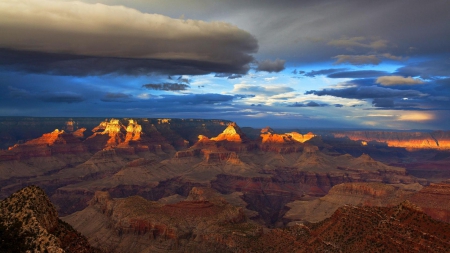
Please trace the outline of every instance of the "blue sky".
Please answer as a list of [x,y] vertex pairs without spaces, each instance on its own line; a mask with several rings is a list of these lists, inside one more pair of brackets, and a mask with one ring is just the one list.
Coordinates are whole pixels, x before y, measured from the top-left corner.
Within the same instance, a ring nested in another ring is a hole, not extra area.
[[450,129],[450,32],[448,28],[450,5],[447,1],[290,1],[210,1],[192,0],[80,1],[27,0],[21,1],[4,0],[0,2],[0,90],[0,116],[61,116],[199,118],[220,118],[236,121],[239,125],[259,127],[340,128]]

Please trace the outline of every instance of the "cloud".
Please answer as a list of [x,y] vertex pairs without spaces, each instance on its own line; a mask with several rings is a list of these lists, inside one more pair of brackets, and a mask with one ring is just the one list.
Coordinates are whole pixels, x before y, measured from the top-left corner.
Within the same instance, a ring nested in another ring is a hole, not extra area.
[[332,78],[365,78],[376,77],[382,75],[386,75],[389,73],[384,71],[370,70],[360,70],[358,71],[346,71],[334,73],[327,75],[327,77]]
[[381,55],[384,57],[392,60],[400,61],[405,59],[404,57],[398,56],[393,55],[389,53],[385,53]]
[[[0,63],[20,70],[53,73],[55,66],[57,74],[62,73],[83,75],[95,73],[100,74],[117,72],[113,68],[118,67],[118,72],[127,74],[161,72],[174,74],[176,69],[181,73],[208,73],[212,72],[247,73],[248,64],[254,60],[251,55],[258,50],[257,40],[249,33],[233,25],[224,22],[174,19],[163,15],[143,13],[137,10],[121,6],[113,6],[75,2],[40,0],[15,1],[6,0],[0,3],[0,24],[2,31],[0,38],[0,48],[4,49],[0,58],[5,59]],[[34,63],[22,56],[32,53],[47,64],[37,69]],[[92,71],[70,70],[74,65],[82,67],[87,62]],[[22,58],[9,64],[8,62],[18,57]],[[157,67],[158,61],[163,66]],[[95,64],[98,60],[103,64]],[[21,65],[14,64],[22,61]],[[58,63],[64,66],[57,67]]]
[[398,68],[394,74],[404,76],[409,76],[414,77],[418,76],[424,79],[433,79],[436,77],[450,77],[450,60],[447,56],[443,58],[441,58],[420,62],[416,63],[412,63],[400,68]]
[[375,55],[338,55],[334,57],[331,58],[337,59],[334,64],[338,64],[349,63],[353,65],[366,65],[370,64],[373,65],[377,65],[382,61]]
[[301,103],[295,102],[294,104],[290,105],[287,106],[289,107],[324,107],[329,105],[327,104],[320,104],[314,101],[311,101],[307,103]]
[[386,48],[388,45],[388,41],[379,39],[377,40],[373,40],[371,41],[365,37],[361,36],[360,37],[344,38],[332,40],[327,44],[329,45],[338,47],[342,47],[350,49],[354,47],[368,48],[371,49],[377,50]]
[[446,78],[440,79],[436,81],[435,81],[438,85],[436,89],[439,90],[443,90],[450,89],[450,77]]
[[9,96],[16,99],[25,99],[27,100],[36,99],[40,100],[44,102],[61,103],[77,103],[85,101],[84,96],[78,93],[68,91],[60,92],[48,92],[42,93],[32,92],[28,90],[20,88],[16,88],[8,85]]
[[333,69],[329,69],[317,70],[318,71],[313,70],[304,74],[304,76],[313,77],[320,75],[327,75],[338,72],[345,71],[348,69],[346,68],[337,68]]
[[72,92],[50,92],[39,96],[40,99],[45,102],[62,103],[77,103],[81,102],[85,100],[83,96],[79,94]]
[[235,99],[238,99],[244,97],[241,95],[227,95],[210,93],[208,94],[198,94],[176,95],[161,95],[162,98],[155,101],[158,103],[168,104],[185,105],[208,105],[224,103],[229,102]]
[[242,78],[242,75],[241,74],[237,74],[223,73],[216,73],[214,77],[218,77],[222,78],[227,77],[227,79],[235,79]]
[[106,94],[101,100],[101,101],[106,102],[129,102],[133,101],[133,96],[129,94],[121,93],[106,93]]
[[394,89],[375,86],[364,86],[360,87],[353,87],[341,89],[334,89],[314,90],[308,91],[304,94],[313,94],[319,96],[323,96],[328,95],[337,97],[358,99],[381,98],[407,98],[422,97],[428,95],[419,91],[413,90],[400,90]]
[[275,61],[268,60],[259,61],[256,70],[258,71],[275,72],[279,72],[285,69],[285,60],[276,59]]
[[398,118],[398,120],[403,121],[427,121],[432,120],[435,118],[434,114],[426,112],[403,112]]
[[8,86],[9,94],[11,97],[20,98],[24,98],[32,96],[32,95],[28,90],[12,87],[13,86]]
[[386,86],[397,85],[410,85],[421,84],[425,83],[423,81],[419,79],[415,79],[410,76],[409,77],[397,76],[381,76],[377,78],[376,83]]
[[290,87],[286,86],[263,86],[244,84],[235,84],[232,92],[236,94],[251,94],[256,95],[273,96],[294,91],[294,89]]
[[153,90],[176,91],[186,90],[189,87],[189,85],[182,83],[162,83],[160,84],[148,84],[142,85],[142,87]]
[[383,98],[376,98],[372,101],[372,105],[376,107],[388,107],[390,108],[395,106],[394,101],[393,99]]

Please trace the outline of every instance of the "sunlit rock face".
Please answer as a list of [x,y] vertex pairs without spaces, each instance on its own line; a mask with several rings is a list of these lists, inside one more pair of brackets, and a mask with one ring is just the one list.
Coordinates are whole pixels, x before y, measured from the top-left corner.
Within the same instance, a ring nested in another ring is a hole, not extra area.
[[349,131],[345,132],[333,132],[334,137],[339,138],[343,138],[347,137],[352,140],[357,141],[362,141],[369,142],[373,141],[381,143],[386,143],[390,147],[399,147],[413,149],[439,149],[446,150],[450,149],[450,131],[419,132],[397,132],[375,131]]
[[300,134],[296,132],[292,132],[290,133],[286,133],[286,135],[291,137],[294,140],[303,143],[311,139],[316,136],[316,135],[311,132],[308,133],[304,135]]
[[142,126],[138,124],[135,120],[131,119],[130,119],[127,127],[126,130],[127,133],[125,138],[125,142],[134,141],[139,141],[141,137],[142,127]]
[[282,134],[275,134],[273,129],[269,128],[271,127],[266,127],[261,130],[261,134],[260,136],[262,140],[260,141],[263,143],[269,142],[274,143],[281,143],[298,142],[303,143],[311,139],[316,136],[311,132],[310,132],[304,135],[300,134],[301,133],[294,132]]
[[220,141],[239,142],[248,141],[248,139],[236,123],[232,122],[234,123],[229,124],[227,128],[220,134],[216,137],[211,138],[211,140],[216,141]]
[[290,153],[300,152],[304,149],[305,145],[302,144],[316,136],[311,133],[304,135],[300,134],[296,132],[281,134],[276,134],[270,127],[266,127],[261,130],[259,146],[261,150],[271,152],[287,154]]
[[[81,140],[83,133],[84,129],[80,129],[72,133],[67,133],[63,130],[56,129],[50,133],[44,134],[39,138],[28,141],[23,144],[17,144],[9,148],[7,152],[4,152],[13,160],[21,160],[33,157],[49,157],[56,154],[77,154],[86,152],[87,150],[82,144]],[[6,157],[0,156],[0,160]]]

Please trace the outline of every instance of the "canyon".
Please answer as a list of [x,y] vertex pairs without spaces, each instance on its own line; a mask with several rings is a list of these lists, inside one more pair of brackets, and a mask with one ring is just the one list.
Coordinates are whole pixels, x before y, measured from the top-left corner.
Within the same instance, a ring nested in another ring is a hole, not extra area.
[[[16,119],[6,118],[0,125],[2,140],[11,146],[0,151],[0,198],[4,199],[23,188],[33,184],[42,188],[63,220],[87,237],[90,244],[106,252],[139,252],[172,250],[176,251],[231,251],[254,252],[255,246],[247,239],[252,238],[256,240],[279,233],[290,238],[294,230],[304,235],[312,223],[319,223],[341,213],[354,213],[345,206],[351,205],[361,212],[388,212],[393,208],[401,208],[405,205],[433,220],[448,223],[450,210],[450,183],[449,154],[445,147],[446,132],[434,135],[436,146],[424,144],[430,133],[417,134],[413,132],[395,136],[391,133],[363,135],[356,131],[344,133],[303,130],[276,131],[268,127],[261,129],[241,128],[234,122],[222,120],[180,119],[141,119],[65,118],[45,119],[25,118],[12,123]],[[35,133],[11,135],[16,131],[25,131],[18,127],[31,122],[38,126]],[[388,140],[402,137],[402,142],[390,145]],[[408,139],[412,141],[409,146],[404,146]],[[308,244],[316,246],[325,249],[324,245]]]

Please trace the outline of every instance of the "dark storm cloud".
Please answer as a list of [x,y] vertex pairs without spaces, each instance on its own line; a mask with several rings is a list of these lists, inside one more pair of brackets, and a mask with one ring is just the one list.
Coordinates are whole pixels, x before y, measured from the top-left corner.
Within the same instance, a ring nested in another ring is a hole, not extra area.
[[61,103],[79,103],[85,101],[84,96],[78,93],[69,91],[53,92],[32,92],[28,90],[22,88],[18,88],[10,86],[8,86],[8,94],[11,98],[20,100],[24,99],[24,102],[28,102],[36,99],[40,100],[44,102]]
[[[273,59],[278,57],[290,63],[305,63],[329,61],[331,57],[342,54],[366,55],[373,51],[379,55],[388,54],[397,60],[401,57],[412,56],[438,55],[450,52],[450,31],[447,26],[450,22],[450,3],[446,1],[438,1],[429,2],[420,0],[400,1],[365,1],[351,0],[347,1],[281,0],[275,4],[269,0],[232,0],[224,1],[216,0],[208,1],[207,5],[204,0],[172,0],[169,5],[166,0],[153,0],[150,6],[147,1],[124,1],[116,0],[115,3],[127,5],[149,13],[160,13],[173,17],[187,16],[205,20],[225,20],[249,31],[257,38],[260,46],[259,59]],[[107,0],[85,0],[83,1],[111,3]]]
[[387,75],[390,73],[384,71],[370,70],[360,70],[358,71],[345,71],[329,74],[328,73],[327,77],[332,78],[366,78],[375,77]]
[[189,87],[189,85],[182,83],[162,83],[160,84],[148,84],[142,85],[142,87],[153,90],[176,91],[186,90]]
[[343,37],[339,39],[334,39],[329,42],[328,41],[328,45],[332,45],[332,46],[345,48],[349,50],[351,50],[356,47],[366,48],[375,50],[387,48],[388,41],[379,39],[375,40],[370,39],[365,37],[360,36],[358,37],[353,37],[351,38]]
[[307,72],[303,75],[310,77],[314,77],[320,75],[327,75],[338,72],[346,71],[348,69],[346,68],[337,68],[333,69],[327,69],[319,70],[315,71],[315,70],[308,72]]
[[411,100],[405,100],[397,98],[377,98],[372,100],[372,106],[376,108],[373,109],[381,110],[385,109],[394,110],[422,110],[420,111],[429,110],[435,110],[438,108],[433,108],[433,104],[428,101],[424,99],[420,99],[409,101]]
[[0,49],[0,66],[8,70],[42,74],[76,76],[85,76],[104,75],[114,73],[124,75],[148,75],[153,73],[177,75],[177,74],[190,75],[201,75],[213,72],[246,73],[249,68],[246,61],[241,64],[224,64],[205,61],[184,60],[134,59],[78,56],[74,55],[12,50]]
[[11,97],[18,98],[24,98],[31,97],[32,95],[30,92],[24,89],[12,87],[13,86],[8,86],[9,94]]
[[448,78],[446,78],[435,81],[435,82],[438,86],[437,85],[436,90],[443,90],[450,89],[450,77]]
[[279,72],[285,69],[285,66],[284,66],[286,62],[285,60],[275,59],[277,60],[273,61],[266,59],[268,60],[264,60],[257,63],[258,64],[256,70],[258,71],[275,72]]
[[[2,29],[0,40],[0,47],[8,51],[0,56],[2,64],[14,69],[38,73],[76,75],[95,75],[111,73],[134,74],[164,73],[169,74],[203,74],[212,72],[233,73],[247,73],[248,64],[254,60],[251,55],[258,50],[257,40],[249,33],[225,22],[206,22],[198,20],[190,20],[174,19],[163,15],[143,13],[123,6],[109,6],[101,4],[90,4],[79,2],[59,2],[44,0],[29,0],[25,9],[21,2],[9,1],[0,3],[0,25]],[[35,52],[39,62],[33,61],[26,58],[27,52]]]
[[435,76],[442,77],[450,77],[450,58],[446,57],[447,58],[440,58],[438,59],[425,61],[417,63],[412,63],[400,68],[394,73],[403,76],[410,76],[414,77],[418,76],[424,79],[434,79]]
[[361,87],[353,87],[341,89],[334,89],[314,90],[308,91],[304,94],[312,94],[320,96],[324,96],[326,95],[345,98],[361,99],[378,98],[392,98],[396,97],[403,98],[407,98],[422,97],[427,95],[417,90],[400,90],[388,88],[373,86],[363,86]]
[[372,101],[372,105],[376,107],[393,107],[395,106],[394,101],[393,99],[381,98],[377,98]]
[[106,102],[129,102],[133,101],[133,96],[129,94],[121,93],[107,93],[102,99],[101,97],[101,101]]
[[61,103],[79,103],[85,100],[83,96],[79,94],[71,92],[51,92],[45,94],[39,95],[39,97],[42,101],[46,102]]

